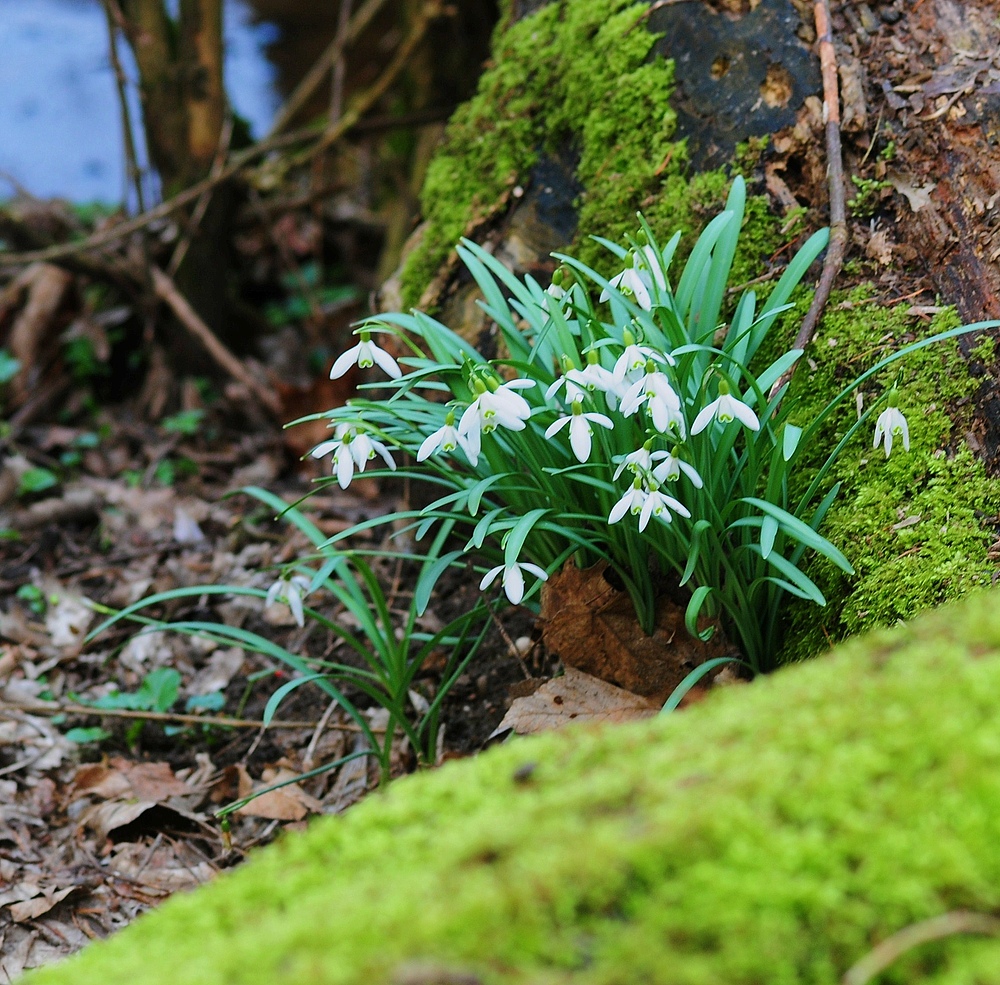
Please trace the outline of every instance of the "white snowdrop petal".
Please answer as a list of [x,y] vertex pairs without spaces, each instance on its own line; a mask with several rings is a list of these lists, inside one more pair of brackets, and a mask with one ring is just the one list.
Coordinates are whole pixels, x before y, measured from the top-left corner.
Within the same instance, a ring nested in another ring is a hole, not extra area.
[[697,434],[704,430],[714,418],[718,403],[718,401],[714,401],[699,412],[691,428],[692,435]]
[[336,379],[346,374],[351,367],[355,365],[358,361],[361,350],[362,343],[360,342],[340,355],[334,363],[330,372],[330,379]]
[[586,419],[581,415],[575,415],[570,426],[570,442],[572,450],[578,461],[586,464],[590,455],[592,444],[591,437],[592,431]]
[[517,605],[522,601],[524,594],[524,579],[519,565],[515,563],[505,570],[503,582],[503,587],[506,595],[511,603]]
[[423,462],[439,448],[444,438],[444,427],[436,431],[423,440],[419,448],[416,457],[417,462]]
[[545,437],[550,438],[564,428],[573,419],[569,416],[565,416],[552,423],[545,431]]
[[401,377],[402,372],[395,359],[388,352],[373,344],[371,346],[370,353],[377,365],[391,377],[397,379]]
[[481,581],[479,587],[481,591],[482,591],[489,587],[500,573],[504,570],[504,565],[498,565],[487,572]]

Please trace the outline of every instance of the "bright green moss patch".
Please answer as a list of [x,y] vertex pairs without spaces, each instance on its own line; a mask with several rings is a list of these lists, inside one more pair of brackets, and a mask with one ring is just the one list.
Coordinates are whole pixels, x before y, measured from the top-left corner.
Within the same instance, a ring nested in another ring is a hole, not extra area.
[[[900,408],[909,422],[911,447],[907,454],[897,441],[888,461],[882,448],[872,449],[874,416],[840,457],[830,478],[843,484],[837,501],[824,523],[823,533],[843,550],[857,569],[851,580],[819,558],[808,563],[807,571],[831,602],[823,611],[810,606],[793,605],[787,657],[808,656],[849,635],[877,625],[886,625],[989,584],[996,565],[986,555],[996,533],[987,526],[1000,510],[1000,488],[965,443],[969,409],[963,409],[978,386],[953,340],[912,353],[862,390],[864,409],[897,380],[900,391]],[[953,310],[937,316],[930,324],[908,315],[903,306],[884,308],[863,288],[833,296],[808,356],[811,364],[800,368],[790,396],[801,401],[798,422],[809,421],[843,385],[902,345],[958,325]],[[852,397],[829,424],[810,464],[816,469],[859,415]],[[805,309],[805,300],[788,326],[793,331]]]
[[[578,201],[578,238],[569,251],[584,262],[611,273],[614,263],[608,252],[590,239],[597,234],[620,242],[637,231],[635,212],[642,211],[655,231],[666,238],[679,228],[692,238],[725,200],[729,178],[722,170],[689,176],[683,142],[674,140],[675,116],[668,101],[673,87],[673,64],[652,54],[655,38],[644,26],[645,5],[618,0],[557,0],[496,35],[492,66],[482,77],[477,95],[460,107],[449,124],[445,142],[431,163],[422,192],[422,212],[428,224],[421,241],[405,263],[402,280],[404,308],[414,304],[468,226],[489,213],[516,184],[527,181],[540,153],[568,154],[577,159],[576,178],[583,190]],[[737,259],[735,274],[749,279],[760,274],[760,260],[782,245],[764,196],[750,199],[746,210],[753,241]],[[737,167],[753,167],[753,153]]]
[[655,39],[640,21],[646,6],[626,0],[557,0],[498,34],[493,46],[493,66],[483,75],[477,94],[457,111],[449,125],[444,145],[430,165],[422,194],[422,210],[429,223],[421,244],[407,260],[403,274],[404,304],[412,305],[470,223],[488,213],[512,186],[527,179],[539,153],[563,151],[579,156],[578,178],[586,190],[582,201],[584,228],[595,233],[603,226],[590,224],[590,209],[611,207],[633,227],[632,217],[645,198],[657,192],[663,180],[678,173],[684,159],[683,148],[671,142],[675,117],[668,104],[673,72],[663,59],[648,60]]
[[[260,853],[243,868],[190,895],[178,896],[109,941],[89,948],[66,964],[28,975],[23,985],[257,985],[458,981],[460,972],[490,984],[832,985],[879,941],[917,921],[957,909],[996,913],[1000,905],[1000,736],[995,723],[1000,684],[1000,606],[989,592],[902,628],[847,643],[835,656],[789,668],[747,686],[721,690],[690,711],[630,727],[574,730],[514,743],[431,773],[405,779],[338,818],[328,818]],[[1000,985],[1000,939],[960,937],[919,947],[896,960],[879,985]]]

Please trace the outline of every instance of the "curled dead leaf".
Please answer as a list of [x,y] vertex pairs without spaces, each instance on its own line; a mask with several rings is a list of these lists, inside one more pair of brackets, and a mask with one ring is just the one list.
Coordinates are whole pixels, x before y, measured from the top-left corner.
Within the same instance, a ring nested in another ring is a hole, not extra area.
[[629,595],[613,587],[604,576],[607,565],[601,562],[583,571],[570,562],[544,584],[542,591],[541,625],[543,642],[549,651],[559,656],[564,663],[636,694],[650,698],[660,706],[692,669],[709,659],[732,654],[732,648],[718,630],[707,643],[691,637],[685,627],[684,608],[665,597],[658,599],[656,625],[652,635],[647,635],[639,624]]

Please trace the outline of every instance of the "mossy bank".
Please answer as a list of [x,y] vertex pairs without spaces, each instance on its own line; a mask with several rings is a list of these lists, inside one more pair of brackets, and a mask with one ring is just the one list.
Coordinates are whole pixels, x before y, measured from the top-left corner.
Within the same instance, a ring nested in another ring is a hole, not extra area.
[[[691,175],[683,142],[675,139],[672,63],[655,55],[655,36],[646,29],[646,5],[604,0],[555,0],[537,12],[497,29],[492,60],[475,97],[459,109],[429,170],[422,198],[426,227],[420,243],[407,262],[403,276],[404,304],[414,303],[459,237],[500,203],[515,185],[529,181],[540,154],[569,154],[576,163],[578,229],[571,253],[610,276],[617,261],[590,237],[598,234],[619,241],[635,230],[635,211],[641,210],[664,242],[675,229],[684,230],[688,244],[723,203],[732,170],[742,171],[754,189],[761,145],[740,154],[730,169]],[[961,438],[969,422],[969,398],[982,381],[972,378],[954,343],[912,355],[902,368],[902,408],[912,427],[912,450],[886,461],[861,438],[844,453],[836,471],[842,494],[823,531],[853,562],[859,574],[850,580],[814,561],[808,574],[819,582],[831,603],[819,616],[814,606],[793,606],[784,659],[809,656],[852,633],[900,619],[989,583],[996,566],[987,553],[997,534],[989,525],[1000,509],[1000,491]],[[863,288],[833,296],[810,354],[810,371],[800,370],[794,388],[805,418],[892,348],[955,321],[947,311],[931,324],[907,313],[907,306],[881,307],[874,290]],[[765,195],[750,196],[732,283],[739,284],[766,274],[785,255],[788,238],[804,228],[772,215]],[[802,291],[797,309],[785,319],[785,342],[793,339],[809,300]],[[832,448],[856,411],[847,405],[828,431]],[[894,377],[895,370],[863,393],[870,403]],[[816,468],[828,449],[817,447]]]
[[[995,594],[985,593],[901,627],[849,642],[833,656],[782,670],[750,685],[721,689],[692,710],[629,727],[581,728],[525,740],[399,782],[338,818],[328,818],[264,851],[245,866],[191,895],[179,895],[123,932],[64,963],[27,975],[23,985],[195,985],[323,985],[431,982],[719,985],[832,985],[880,941],[911,924],[958,909],[994,914],[1000,907],[1000,737],[995,698],[1000,691],[1000,608]],[[1000,985],[1000,939],[958,935],[905,952],[878,981],[883,985]]]

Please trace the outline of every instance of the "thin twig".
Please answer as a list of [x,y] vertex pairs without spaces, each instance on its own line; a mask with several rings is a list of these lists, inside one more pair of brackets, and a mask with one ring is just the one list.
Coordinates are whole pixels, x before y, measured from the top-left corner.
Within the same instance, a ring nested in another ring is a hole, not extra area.
[[[302,766],[305,771],[313,769],[315,752],[320,738],[327,727],[329,720],[336,708],[340,707],[339,701],[333,700],[329,704],[315,728],[302,760]],[[351,731],[360,731],[359,726],[353,725]]]
[[407,35],[382,73],[368,89],[358,97],[354,103],[337,122],[330,125],[314,145],[290,161],[292,166],[303,163],[319,154],[338,140],[353,127],[360,117],[380,99],[407,65],[413,52],[422,41],[431,22],[444,14],[445,10],[437,0],[430,0],[417,14]]
[[498,630],[510,653],[518,663],[526,680],[530,680],[533,676],[529,671],[525,663],[521,653],[507,631],[495,613],[491,605],[487,603],[486,608],[491,619]]
[[[345,56],[345,47],[342,43],[333,64],[329,116],[330,125],[336,124],[342,114],[346,65]],[[351,15],[351,0],[340,0],[338,15],[337,37],[345,37]]]
[[[820,277],[812,301],[793,345],[794,349],[805,349],[812,340],[819,320],[824,310],[834,282],[840,271],[847,246],[847,233],[840,125],[840,117],[836,54],[834,47],[828,0],[816,0],[814,7],[815,27],[818,40],[823,83],[825,128],[830,209],[830,240]],[[793,367],[775,383],[770,392],[771,398],[788,382],[794,371]]]
[[194,236],[206,213],[220,175],[224,169],[230,146],[234,124],[233,116],[229,114],[224,121],[215,158],[209,176],[214,183],[207,187],[197,201],[187,224],[185,232],[174,251],[167,268],[168,277],[175,277],[189,249]]
[[960,934],[979,934],[991,936],[1000,936],[1000,919],[993,916],[967,911],[953,911],[911,925],[894,934],[879,944],[867,955],[848,970],[841,979],[841,985],[864,985],[890,966],[895,960],[908,951],[922,944]]
[[141,213],[145,211],[144,197],[142,185],[142,173],[138,163],[130,111],[127,96],[127,79],[118,54],[117,33],[119,29],[124,30],[125,18],[116,0],[102,0],[108,31],[109,55],[115,78],[121,118],[127,178],[133,184],[136,195],[137,210]]
[[319,58],[283,105],[276,116],[268,136],[273,137],[283,131],[292,119],[313,94],[320,84],[327,78],[331,68],[340,57],[345,48],[356,39],[386,2],[386,0],[368,0],[353,16],[343,29],[339,27],[336,35]]
[[180,292],[170,277],[156,266],[150,266],[155,294],[167,304],[184,327],[201,342],[205,349],[220,367],[240,382],[273,413],[280,414],[281,406],[278,396],[257,380],[217,337]]
[[[267,724],[260,720],[193,714],[188,714],[127,709],[106,709],[71,703],[50,703],[12,707],[0,701],[0,713],[5,714],[15,711],[28,715],[51,717],[59,715],[80,715],[154,721],[190,725],[206,725],[237,728],[269,729],[315,729],[320,723],[316,721],[294,721],[273,719]],[[338,723],[328,728],[349,732],[361,732],[360,727],[353,723]],[[373,728],[373,732],[379,732],[379,728]]]

